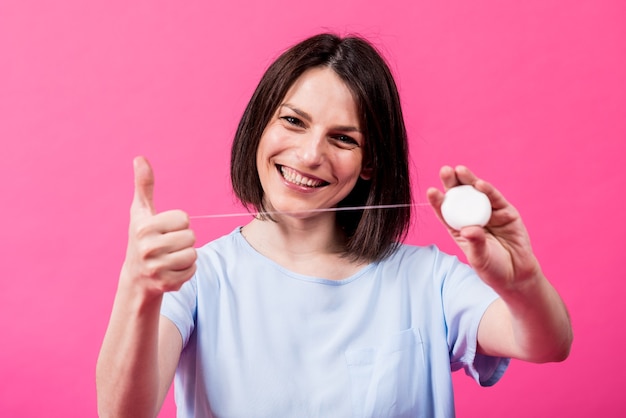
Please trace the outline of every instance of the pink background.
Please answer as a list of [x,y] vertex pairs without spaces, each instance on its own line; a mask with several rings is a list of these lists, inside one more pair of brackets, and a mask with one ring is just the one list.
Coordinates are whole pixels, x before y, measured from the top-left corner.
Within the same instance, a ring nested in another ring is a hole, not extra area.
[[[124,254],[129,205],[132,193],[132,157],[144,153],[153,163],[157,177],[156,202],[159,209],[181,208],[195,215],[242,210],[234,203],[228,180],[229,145],[239,117],[263,70],[281,50],[304,37],[323,30],[361,33],[381,47],[398,79],[410,135],[416,200],[423,201],[426,188],[436,184],[440,165],[463,163],[499,187],[522,212],[545,270],[570,307],[576,337],[571,356],[565,363],[540,366],[514,362],[500,384],[483,390],[460,373],[454,376],[459,417],[554,417],[616,416],[624,407],[626,376],[619,354],[626,344],[624,329],[626,278],[624,271],[626,123],[626,4],[623,0],[433,1],[418,0],[373,2],[325,0],[303,3],[280,0],[212,2],[184,1],[63,1],[3,0],[0,4],[0,251],[2,274],[0,281],[0,417],[64,416],[83,417],[96,416],[94,370]],[[422,208],[407,241],[419,244],[435,242],[448,252],[459,253],[428,208]],[[246,219],[194,221],[200,243],[230,231]],[[174,416],[171,396],[160,416]]]

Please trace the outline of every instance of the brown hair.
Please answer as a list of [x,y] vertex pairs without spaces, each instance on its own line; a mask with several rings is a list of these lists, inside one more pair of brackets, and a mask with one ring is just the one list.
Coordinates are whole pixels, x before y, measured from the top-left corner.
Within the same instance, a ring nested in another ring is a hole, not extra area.
[[[360,123],[365,137],[364,164],[373,169],[370,180],[359,179],[353,190],[338,206],[343,207],[370,205],[411,204],[411,191],[408,166],[408,148],[406,131],[397,88],[390,70],[382,57],[370,43],[359,37],[340,37],[333,34],[320,34],[300,42],[283,53],[265,72],[243,114],[236,132],[231,152],[231,180],[235,194],[246,208],[261,212],[265,210],[263,200],[264,194],[258,175],[256,163],[256,152],[264,130],[291,86],[306,70],[317,67],[330,67],[346,84],[352,92],[358,107]],[[337,222],[347,235],[346,255],[356,260],[378,261],[389,255],[406,234],[409,226],[411,211],[410,206],[392,208],[346,211],[337,211]]]

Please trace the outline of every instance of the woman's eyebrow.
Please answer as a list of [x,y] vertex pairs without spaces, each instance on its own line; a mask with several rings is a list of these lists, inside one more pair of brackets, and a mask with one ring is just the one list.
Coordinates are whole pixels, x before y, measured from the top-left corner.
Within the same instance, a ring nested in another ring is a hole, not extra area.
[[[288,103],[284,103],[279,107],[285,107],[289,109],[310,123],[312,119],[311,115],[295,106]],[[333,129],[345,132],[357,132],[361,133],[361,131],[358,127],[354,126],[349,126],[339,125],[333,127]]]
[[285,103],[281,105],[281,107],[285,107],[291,110],[298,115],[309,122],[310,122],[312,121],[312,117],[306,112],[288,103]]

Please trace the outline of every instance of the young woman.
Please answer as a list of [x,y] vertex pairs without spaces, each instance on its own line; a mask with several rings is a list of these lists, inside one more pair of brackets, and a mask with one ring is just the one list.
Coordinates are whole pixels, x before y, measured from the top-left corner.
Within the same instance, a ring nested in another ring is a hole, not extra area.
[[[152,202],[153,173],[145,158],[135,159],[135,194],[131,209],[129,242],[110,321],[97,366],[98,405],[101,416],[156,416],[175,374],[178,416],[271,417],[378,417],[403,416],[446,417],[455,415],[450,372],[462,368],[482,385],[493,385],[502,375],[511,357],[534,362],[562,361],[568,354],[573,335],[564,303],[541,272],[519,214],[495,188],[463,167],[443,167],[440,174],[445,190],[466,183],[488,195],[494,213],[486,226],[448,229],[470,261],[471,268],[434,247],[417,247],[400,244],[409,226],[410,207],[337,211],[331,208],[411,203],[406,134],[396,86],[385,62],[366,40],[324,34],[310,38],[289,49],[269,67],[259,84],[241,120],[232,148],[231,175],[234,191],[245,206],[258,214],[246,225],[196,250],[188,216],[180,210],[155,214]],[[440,218],[443,193],[433,188],[428,191],[429,201]]]

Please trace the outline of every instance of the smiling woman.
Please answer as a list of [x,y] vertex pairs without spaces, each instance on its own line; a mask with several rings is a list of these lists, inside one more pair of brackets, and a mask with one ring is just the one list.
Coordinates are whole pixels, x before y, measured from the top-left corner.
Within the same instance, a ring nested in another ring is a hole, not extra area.
[[324,216],[334,219],[334,213],[311,213],[306,210],[337,206],[353,189],[360,176],[367,181],[369,169],[363,169],[363,135],[359,130],[359,118],[356,104],[349,89],[330,68],[316,68],[307,71],[296,81],[285,96],[285,103],[281,105],[268,124],[260,140],[257,152],[257,170],[264,194],[263,209],[272,211],[301,212],[303,216]]
[[[377,51],[367,42],[360,38],[350,37],[343,39],[330,35],[322,35],[309,38],[284,53],[271,65],[263,76],[243,115],[234,139],[231,157],[231,178],[234,191],[243,204],[260,212],[267,211],[264,191],[257,173],[257,149],[265,131],[276,117],[294,118],[293,122],[310,124],[313,116],[298,103],[292,103],[287,98],[303,87],[309,89],[299,92],[299,97],[304,96],[308,106],[315,106],[314,95],[321,95],[320,90],[333,95],[334,103],[328,103],[328,108],[324,109],[333,125],[325,126],[336,143],[356,143],[363,159],[361,177],[348,195],[338,201],[340,207],[351,206],[405,204],[392,210],[357,211],[337,214],[337,223],[346,236],[345,253],[352,259],[376,260],[388,255],[397,241],[401,240],[407,232],[411,213],[411,188],[409,172],[407,135],[396,85],[388,66]],[[332,82],[337,94],[328,86],[317,88],[328,81]]]
[[[535,362],[560,361],[568,356],[572,337],[568,314],[560,297],[541,272],[519,213],[496,189],[464,167],[443,167],[439,175],[446,190],[463,184],[484,193],[493,211],[485,226],[468,226],[455,230],[442,219],[443,192],[432,187],[428,192],[430,204],[466,255],[472,268],[433,246],[421,247],[401,243],[409,224],[411,203],[406,132],[396,86],[386,63],[365,39],[322,34],[305,40],[285,52],[267,70],[248,105],[237,130],[231,154],[232,185],[239,199],[258,214],[248,223],[196,250],[187,214],[181,211],[155,212],[153,202],[154,177],[146,159],[135,159],[135,196],[132,204],[128,248],[110,321],[98,362],[97,374],[99,409],[102,416],[155,416],[175,375],[178,417],[214,416],[247,417],[391,416],[454,417],[451,371],[462,369],[483,386],[498,382],[512,357]],[[358,210],[339,210],[358,205]]]

